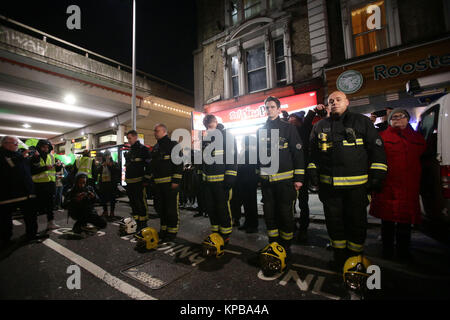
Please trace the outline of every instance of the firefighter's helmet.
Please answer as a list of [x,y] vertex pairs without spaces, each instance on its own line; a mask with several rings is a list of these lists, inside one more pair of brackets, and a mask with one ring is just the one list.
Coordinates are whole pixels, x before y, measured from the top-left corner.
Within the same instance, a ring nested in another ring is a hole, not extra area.
[[216,233],[212,233],[207,237],[204,240],[202,244],[202,248],[203,248],[202,252],[204,257],[212,256],[216,256],[217,258],[221,257],[224,253],[224,240],[220,234]]
[[158,233],[155,228],[147,227],[142,229],[139,233],[134,236],[137,240],[136,248],[144,248],[148,250],[155,249],[158,245],[159,240]]
[[343,270],[343,277],[345,285],[349,288],[353,290],[358,291],[365,289],[366,282],[369,275],[367,272],[367,268],[372,264],[367,258],[362,255],[357,256],[353,256],[347,259],[344,265]]
[[286,251],[283,246],[276,242],[272,242],[265,247],[260,253],[260,257],[259,257],[262,270],[264,274],[273,274],[283,272],[286,267],[286,255],[287,257]]
[[131,217],[127,217],[122,219],[119,221],[119,232],[120,236],[123,236],[131,234],[136,233],[137,229],[137,225],[136,221],[132,218]]

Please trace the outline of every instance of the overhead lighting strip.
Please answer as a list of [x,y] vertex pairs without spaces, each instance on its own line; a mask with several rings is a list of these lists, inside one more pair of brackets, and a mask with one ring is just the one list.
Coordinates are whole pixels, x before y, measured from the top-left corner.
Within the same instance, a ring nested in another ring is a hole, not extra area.
[[84,107],[72,105],[40,98],[29,96],[8,91],[0,90],[0,101],[9,103],[14,104],[18,104],[31,106],[61,111],[71,112],[90,115],[98,117],[107,118],[113,117],[115,114],[110,112],[102,111]]
[[59,126],[64,127],[79,128],[85,126],[85,124],[71,122],[67,122],[47,119],[34,117],[22,116],[23,115],[10,114],[0,113],[0,120],[16,121],[20,122],[33,123],[38,123],[48,125]]
[[18,128],[10,127],[0,126],[0,130],[12,131],[25,132],[30,132],[46,134],[60,135],[64,133],[58,132],[49,131],[41,130],[36,130],[32,129]]

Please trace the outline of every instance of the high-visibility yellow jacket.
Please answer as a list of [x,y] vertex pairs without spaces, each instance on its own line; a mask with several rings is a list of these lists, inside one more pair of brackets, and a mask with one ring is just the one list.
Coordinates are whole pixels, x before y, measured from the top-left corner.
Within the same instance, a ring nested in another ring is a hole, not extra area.
[[85,173],[88,177],[90,179],[93,177],[95,168],[95,164],[94,159],[90,157],[83,156],[77,159],[76,158],[75,167],[76,167],[75,172],[77,173],[81,173],[81,172]]
[[[55,158],[52,154],[48,154],[46,157],[46,161],[41,157],[43,156],[39,156],[39,160],[36,159],[33,163],[34,168],[32,170],[32,179],[34,183],[42,183],[55,182],[56,180],[56,171],[54,167],[55,162]],[[53,166],[50,170],[44,169],[48,166]]]

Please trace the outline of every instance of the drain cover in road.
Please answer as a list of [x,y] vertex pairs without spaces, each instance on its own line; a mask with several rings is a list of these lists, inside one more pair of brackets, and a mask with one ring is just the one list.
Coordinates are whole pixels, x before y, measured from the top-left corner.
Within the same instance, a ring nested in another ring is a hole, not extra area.
[[140,282],[148,287],[152,289],[159,289],[180,278],[190,273],[193,269],[176,264],[166,261],[158,259],[155,259],[148,262],[126,269],[122,270],[121,273],[131,278]]

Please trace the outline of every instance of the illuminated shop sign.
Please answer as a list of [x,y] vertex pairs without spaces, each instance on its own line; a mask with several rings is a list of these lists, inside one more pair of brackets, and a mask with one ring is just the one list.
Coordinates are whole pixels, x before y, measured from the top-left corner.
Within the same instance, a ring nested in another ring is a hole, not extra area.
[[[257,103],[236,108],[221,111],[213,113],[217,118],[219,123],[223,123],[226,128],[232,128],[250,126],[260,124],[265,122],[267,118],[264,102],[262,101]],[[279,99],[281,104],[281,110],[291,113],[315,107],[317,104],[317,96],[316,92],[309,92]],[[206,130],[202,122],[205,114],[198,112],[192,112],[193,128],[195,130]]]
[[402,74],[410,74],[416,72],[422,72],[431,69],[436,69],[441,67],[450,66],[450,54],[446,54],[441,56],[435,56],[429,55],[426,59],[422,59],[415,62],[407,62],[401,65],[395,65],[389,66],[382,64],[374,66],[374,79],[379,80],[397,77]]

